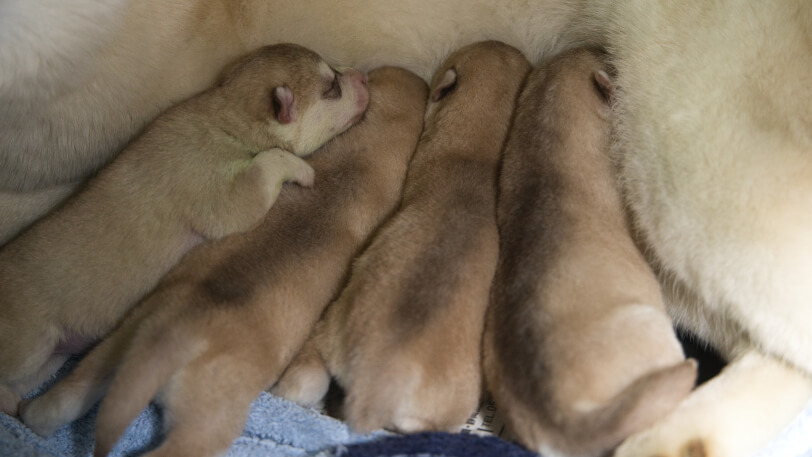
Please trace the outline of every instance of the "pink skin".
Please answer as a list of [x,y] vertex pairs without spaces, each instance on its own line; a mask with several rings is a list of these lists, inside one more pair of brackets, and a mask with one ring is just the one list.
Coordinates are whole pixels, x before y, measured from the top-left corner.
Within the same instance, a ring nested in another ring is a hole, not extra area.
[[345,130],[359,121],[363,118],[369,103],[369,94],[367,86],[367,79],[363,74],[355,70],[349,70],[343,75],[349,79],[349,82],[354,91],[358,94],[357,107],[359,111],[357,115],[352,118],[344,129]]

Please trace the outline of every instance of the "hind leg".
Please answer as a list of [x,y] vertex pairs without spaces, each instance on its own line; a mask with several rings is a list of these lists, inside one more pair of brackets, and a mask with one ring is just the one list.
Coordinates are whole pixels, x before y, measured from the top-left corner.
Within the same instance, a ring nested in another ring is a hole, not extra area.
[[113,331],[107,336],[81,360],[75,369],[41,396],[23,402],[20,407],[20,415],[23,422],[39,435],[48,436],[61,427],[83,416],[105,393],[117,368],[143,320],[154,312],[157,307],[163,303],[161,294],[156,293],[139,306]]
[[15,416],[18,412],[18,407],[22,396],[38,386],[57,370],[68,357],[64,355],[55,355],[54,350],[58,341],[58,330],[50,326],[43,329],[34,329],[12,316],[2,315],[0,319],[0,412]]
[[48,436],[61,427],[81,417],[103,396],[126,349],[132,339],[144,313],[140,312],[128,319],[117,329],[96,346],[78,365],[72,372],[41,396],[21,403],[20,416],[24,423],[39,435]]
[[315,406],[324,398],[328,390],[330,382],[330,375],[323,359],[318,350],[315,340],[312,336],[305,344],[287,368],[277,383],[270,389],[271,393],[304,406]]
[[696,390],[673,412],[651,428],[628,438],[615,452],[615,457],[735,457],[751,455],[763,447],[783,429],[803,408],[812,396],[812,380],[801,372],[769,356],[750,350],[731,362],[719,375]]
[[173,376],[160,397],[167,420],[168,431],[166,439],[157,449],[146,455],[150,457],[199,457],[221,455],[241,433],[245,425],[251,404],[260,393],[267,382],[253,363],[246,363],[227,354],[213,359],[199,359]]

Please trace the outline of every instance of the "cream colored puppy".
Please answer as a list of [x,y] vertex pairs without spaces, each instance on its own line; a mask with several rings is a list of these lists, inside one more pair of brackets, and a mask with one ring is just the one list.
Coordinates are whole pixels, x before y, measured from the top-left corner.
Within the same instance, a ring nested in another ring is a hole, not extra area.
[[494,36],[525,51],[534,60],[566,47],[570,40],[559,38],[577,12],[561,0],[537,0],[533,6],[522,0],[412,0],[408,4],[390,0],[323,0],[299,2],[276,0],[251,0],[235,2],[204,0],[169,2],[160,0],[75,2],[8,0],[0,1],[0,213],[14,216],[0,219],[0,245],[60,201],[103,164],[111,160],[126,142],[161,110],[212,85],[224,64],[259,46],[280,42],[296,42],[329,57],[332,64],[368,68],[389,64],[403,66],[428,79],[452,49]]
[[156,394],[163,404],[169,429],[166,441],[149,456],[192,457],[220,455],[242,430],[251,403],[262,390],[275,382],[303,343],[320,314],[344,282],[351,261],[380,222],[394,210],[400,198],[407,168],[421,131],[427,93],[426,84],[415,75],[399,68],[382,68],[369,73],[371,103],[363,121],[319,150],[309,162],[319,175],[313,189],[284,188],[274,208],[256,229],[202,246],[190,253],[116,331],[98,345],[69,375],[41,397],[23,405],[20,416],[36,433],[47,434],[82,415],[110,388],[98,414],[95,455],[106,456],[128,424]]
[[70,353],[80,351],[112,328],[135,301],[141,298],[189,249],[202,242],[255,227],[274,202],[284,181],[294,180],[309,187],[313,182],[313,169],[297,156],[309,153],[357,121],[366,109],[368,98],[364,77],[356,72],[336,73],[316,53],[296,45],[277,45],[260,49],[235,64],[218,86],[167,111],[74,198],[0,250],[0,409],[13,414],[20,396],[54,371]]
[[523,444],[546,455],[605,456],[627,436],[646,427],[670,411],[692,390],[696,376],[696,363],[686,361],[665,309],[657,279],[634,243],[628,229],[609,154],[610,133],[608,100],[613,89],[600,54],[581,49],[561,54],[532,72],[519,101],[516,117],[506,145],[500,180],[498,219],[500,239],[498,268],[494,279],[484,346],[486,381],[506,421]]
[[323,368],[335,376],[347,393],[343,412],[352,428],[363,432],[386,427],[406,432],[453,429],[464,423],[477,406],[481,389],[481,338],[488,293],[497,258],[498,237],[495,217],[497,170],[516,99],[530,65],[519,51],[502,43],[489,41],[466,46],[452,54],[433,78],[425,129],[409,171],[401,206],[354,265],[350,281],[336,302],[331,305],[310,344],[273,392],[303,403],[313,403],[325,394],[329,380]]

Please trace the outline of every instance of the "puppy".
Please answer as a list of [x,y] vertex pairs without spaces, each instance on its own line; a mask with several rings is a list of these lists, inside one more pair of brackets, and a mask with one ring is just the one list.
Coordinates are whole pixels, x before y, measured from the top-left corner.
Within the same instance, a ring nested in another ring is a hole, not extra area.
[[55,370],[70,353],[77,352],[111,329],[130,306],[155,286],[162,275],[196,244],[253,228],[273,204],[284,181],[293,180],[309,187],[313,181],[313,169],[297,155],[307,154],[357,121],[366,109],[368,98],[364,77],[358,72],[336,73],[316,53],[296,45],[275,45],[258,50],[234,65],[220,85],[169,110],[71,201],[0,250],[0,409],[14,415],[19,396]]
[[115,332],[105,339],[63,380],[44,395],[22,406],[21,417],[35,431],[44,435],[82,415],[110,387],[99,413],[95,456],[107,455],[132,418],[158,393],[171,428],[165,442],[149,456],[194,456],[219,455],[242,430],[251,401],[265,388],[275,382],[305,340],[324,307],[337,294],[352,260],[376,226],[397,207],[409,162],[421,132],[427,94],[426,84],[413,74],[397,68],[381,68],[369,74],[371,102],[363,122],[326,145],[310,161],[319,178],[311,191],[289,186],[283,190],[275,207],[255,230],[201,246],[189,254]]
[[560,0],[536,0],[532,7],[519,0],[445,0],[413,0],[409,5],[373,0],[326,0],[293,3],[279,0],[251,0],[236,2],[191,0],[181,3],[154,0],[63,3],[56,1],[5,0],[0,7],[0,214],[14,214],[14,218],[0,218],[0,245],[51,208],[103,164],[111,160],[124,144],[161,110],[212,85],[224,65],[255,47],[278,42],[296,42],[330,57],[332,64],[368,68],[397,63],[428,79],[450,51],[469,43],[495,36],[528,52],[535,59],[566,47],[569,40],[561,38],[576,11]]
[[497,258],[498,240],[495,213],[497,170],[516,99],[530,65],[519,51],[500,42],[489,41],[470,45],[453,53],[433,78],[425,128],[410,168],[401,206],[354,265],[350,281],[338,299],[329,308],[309,346],[273,392],[303,403],[314,403],[325,393],[329,380],[323,369],[334,375],[347,393],[344,414],[351,427],[362,432],[384,427],[406,432],[430,429],[451,430],[463,424],[477,406],[481,388],[481,341],[484,315]]
[[498,204],[499,262],[493,284],[484,348],[486,381],[510,428],[524,445],[545,455],[594,456],[604,455],[623,440],[671,410],[692,388],[697,374],[694,361],[686,362],[664,307],[657,279],[631,239],[609,157],[609,96],[612,87],[599,54],[582,49],[564,53],[535,70],[528,78],[505,149]]
[[606,47],[617,74],[614,159],[618,164],[625,202],[633,213],[635,231],[645,240],[647,258],[658,268],[669,311],[685,327],[720,350],[733,364],[719,378],[699,389],[684,409],[650,434],[628,442],[652,447],[619,449],[672,457],[689,448],[720,456],[749,455],[773,438],[812,397],[812,356],[803,352],[812,328],[810,271],[812,241],[807,173],[812,142],[808,76],[812,55],[808,38],[812,4],[805,0],[751,3],[745,8],[735,1],[701,2],[587,0],[578,2],[559,0],[413,0],[408,3],[373,0],[319,0],[292,3],[273,0],[164,2],[159,0],[88,2],[5,0],[0,3],[0,210],[0,244],[72,193],[72,189],[115,155],[127,141],[164,108],[211,85],[224,64],[255,46],[284,40],[305,44],[336,63],[365,66],[389,63],[407,67],[427,78],[453,48],[484,38],[499,39],[519,48],[534,62],[584,42]]

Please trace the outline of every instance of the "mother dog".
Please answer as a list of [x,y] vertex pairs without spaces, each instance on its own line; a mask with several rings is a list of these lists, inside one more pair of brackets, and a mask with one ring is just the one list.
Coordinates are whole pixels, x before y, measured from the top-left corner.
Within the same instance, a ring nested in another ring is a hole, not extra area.
[[646,252],[661,278],[671,312],[679,324],[711,343],[732,362],[721,375],[699,389],[659,425],[627,440],[618,454],[670,456],[702,451],[705,455],[738,456],[753,453],[773,437],[812,397],[812,240],[812,4],[803,0],[764,2],[699,2],[580,0],[410,0],[316,0],[305,2],[270,0],[164,2],[157,0],[79,1],[75,2],[7,0],[0,3],[0,241],[5,241],[71,193],[74,187],[108,160],[159,111],[211,84],[226,61],[259,45],[279,41],[300,42],[339,64],[369,67],[385,64],[402,65],[427,77],[450,51],[475,40],[493,38],[518,47],[534,62],[574,45],[587,43],[605,46],[618,73],[614,152],[626,201]]

